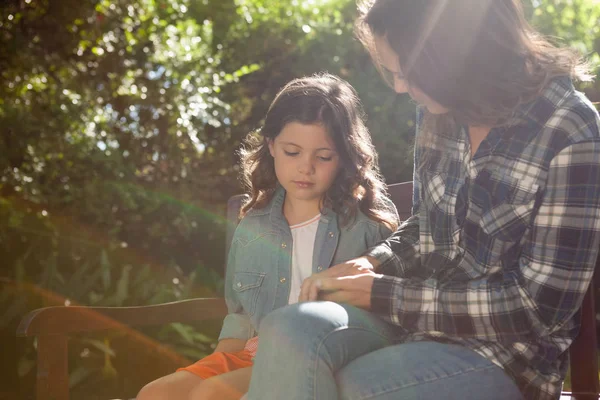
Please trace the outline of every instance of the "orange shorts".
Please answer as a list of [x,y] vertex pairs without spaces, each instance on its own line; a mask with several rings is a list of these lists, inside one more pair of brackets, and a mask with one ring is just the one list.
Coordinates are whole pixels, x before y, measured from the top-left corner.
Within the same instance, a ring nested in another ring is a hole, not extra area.
[[252,358],[255,357],[253,353],[247,350],[243,350],[241,351],[228,353],[226,352],[219,352],[213,353],[207,356],[193,364],[187,367],[177,369],[177,371],[187,371],[196,375],[203,379],[205,379],[243,368],[253,366]]

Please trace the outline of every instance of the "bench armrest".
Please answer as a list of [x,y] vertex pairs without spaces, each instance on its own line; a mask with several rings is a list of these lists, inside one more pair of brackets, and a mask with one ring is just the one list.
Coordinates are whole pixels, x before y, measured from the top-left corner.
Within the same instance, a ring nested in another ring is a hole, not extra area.
[[134,307],[96,307],[74,306],[59,306],[43,308],[32,311],[22,318],[17,331],[17,336],[26,337],[45,335],[65,335],[73,333],[88,332],[116,328],[123,326],[133,326],[156,325],[178,322],[191,322],[212,319],[223,318],[227,312],[224,298],[199,298],[155,305]]

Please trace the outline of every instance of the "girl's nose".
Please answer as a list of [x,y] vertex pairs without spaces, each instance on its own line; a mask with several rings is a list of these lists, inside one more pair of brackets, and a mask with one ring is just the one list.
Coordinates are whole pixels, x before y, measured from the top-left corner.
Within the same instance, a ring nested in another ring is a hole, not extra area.
[[314,173],[314,164],[312,159],[310,158],[304,158],[300,160],[298,167],[298,171],[303,174],[310,174]]

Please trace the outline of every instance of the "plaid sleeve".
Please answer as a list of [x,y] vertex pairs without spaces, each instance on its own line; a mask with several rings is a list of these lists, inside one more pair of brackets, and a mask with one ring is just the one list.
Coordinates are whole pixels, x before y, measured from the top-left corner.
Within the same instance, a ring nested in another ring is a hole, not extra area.
[[[503,272],[477,280],[444,284],[432,279],[421,281],[385,276],[375,279],[372,290],[372,311],[410,331],[439,332],[449,335],[501,342],[509,342],[547,335],[561,328],[579,308],[592,276],[600,244],[600,144],[596,129],[595,137],[569,146],[556,155],[551,161],[545,191],[538,206],[531,231],[523,247],[531,250],[519,258],[518,265]],[[401,247],[400,252],[408,252],[408,246]]]
[[420,261],[419,244],[419,234],[418,215],[414,215],[402,223],[398,229],[388,239],[369,249],[365,255],[376,258],[380,263],[377,268],[377,272],[382,274],[400,277],[404,276],[405,272],[414,267],[419,265]]

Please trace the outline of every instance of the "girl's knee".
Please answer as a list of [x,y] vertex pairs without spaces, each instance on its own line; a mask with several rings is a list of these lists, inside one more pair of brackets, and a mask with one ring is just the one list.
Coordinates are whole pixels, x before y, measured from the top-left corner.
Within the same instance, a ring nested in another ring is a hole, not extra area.
[[228,400],[238,399],[244,394],[238,392],[235,388],[228,385],[217,377],[213,377],[202,382],[191,390],[187,400]]
[[167,400],[169,392],[168,385],[164,383],[161,379],[158,379],[145,385],[139,392],[136,397],[136,400]]
[[211,379],[209,379],[204,381],[200,384],[190,391],[189,396],[186,400],[207,400],[216,399],[218,392],[216,386]]
[[136,400],[165,400],[180,399],[185,400],[192,389],[197,385],[202,382],[202,379],[194,375],[184,371],[185,372],[177,372],[162,377],[145,385],[136,396]]
[[263,337],[268,336],[275,340],[278,337],[284,337],[288,339],[292,337],[304,336],[308,334],[313,337],[315,333],[323,331],[328,331],[342,326],[346,326],[348,322],[348,314],[346,308],[342,305],[331,302],[319,301],[313,302],[299,303],[280,308],[268,314],[261,322],[259,330],[259,336]]

